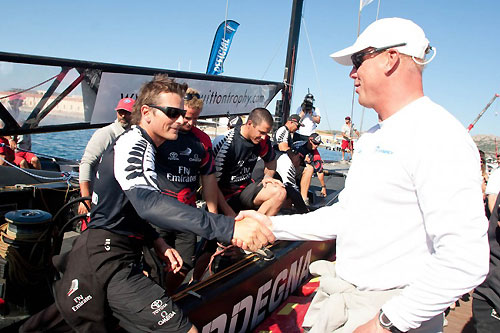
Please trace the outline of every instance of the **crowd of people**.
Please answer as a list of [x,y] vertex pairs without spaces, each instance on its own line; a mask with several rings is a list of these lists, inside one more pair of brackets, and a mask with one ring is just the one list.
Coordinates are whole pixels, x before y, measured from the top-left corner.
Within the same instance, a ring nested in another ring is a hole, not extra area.
[[[422,76],[427,54],[433,50],[423,30],[410,20],[391,18],[378,20],[367,27],[352,45],[330,55],[338,64],[352,66],[351,74],[361,106],[374,109],[381,121],[359,139],[344,189],[336,204],[309,212],[309,189],[313,174],[317,174],[322,187],[320,194],[327,195],[322,162],[317,149],[323,138],[314,130],[322,118],[309,92],[298,110],[269,138],[274,119],[267,109],[255,108],[245,122],[236,117],[230,120],[228,132],[213,141],[195,125],[204,105],[199,92],[163,75],[158,75],[142,86],[136,101],[126,98],[118,101],[116,122],[95,133],[86,149],[81,166],[81,194],[93,198],[78,209],[85,214],[90,207],[90,220],[70,251],[55,259],[56,268],[65,274],[54,285],[56,303],[30,319],[23,327],[24,332],[53,328],[94,332],[107,331],[111,315],[118,319],[120,326],[129,331],[198,332],[169,296],[199,263],[194,250],[198,235],[209,242],[232,244],[245,250],[256,251],[275,240],[337,240],[336,262],[320,261],[311,264],[311,273],[321,277],[321,283],[302,325],[311,332],[442,332],[445,309],[475,287],[474,314],[477,325],[484,332],[498,331],[500,303],[498,226],[499,186],[493,173],[485,190],[490,219],[490,235],[488,244],[488,225],[481,193],[480,160],[475,144],[461,124],[445,109],[423,94]],[[160,285],[148,273],[143,261],[143,246],[151,248],[168,269],[167,283]],[[346,116],[341,150],[353,152],[352,137],[357,131]],[[82,294],[91,295],[91,305],[74,310],[74,280]],[[276,216],[288,199],[301,214]],[[419,135],[424,131],[444,131],[448,134],[439,142]],[[153,304],[163,304],[169,320],[160,322],[158,313],[151,310]],[[201,194],[207,208],[197,209],[196,198]],[[264,166],[260,177],[254,177],[259,159]]]

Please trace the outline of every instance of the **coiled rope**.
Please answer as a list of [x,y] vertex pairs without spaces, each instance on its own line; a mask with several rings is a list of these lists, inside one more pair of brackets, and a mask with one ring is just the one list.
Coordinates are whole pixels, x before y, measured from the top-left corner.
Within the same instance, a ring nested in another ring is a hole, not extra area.
[[9,232],[8,227],[9,223],[6,223],[0,226],[0,256],[7,261],[9,266],[8,273],[8,278],[12,281],[16,281],[23,285],[36,285],[45,277],[47,270],[44,262],[45,256],[42,252],[38,258],[33,263],[32,256],[27,260],[15,247],[5,242],[4,239],[7,239],[11,241],[21,241],[24,243],[32,244],[34,245],[40,242],[44,242],[47,238],[43,237],[44,232],[47,236],[46,230],[42,230],[38,233],[34,233],[26,235],[20,235]]

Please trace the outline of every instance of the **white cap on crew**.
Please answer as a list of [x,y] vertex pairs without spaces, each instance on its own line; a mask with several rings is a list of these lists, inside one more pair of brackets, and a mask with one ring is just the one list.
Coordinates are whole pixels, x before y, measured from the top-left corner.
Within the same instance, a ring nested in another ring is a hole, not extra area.
[[359,36],[353,45],[331,54],[330,57],[341,65],[352,66],[351,55],[369,47],[379,48],[403,43],[407,44],[396,48],[400,53],[418,58],[424,59],[429,47],[429,41],[426,37],[424,31],[416,24],[410,20],[399,18],[384,18],[376,21],[369,25]]

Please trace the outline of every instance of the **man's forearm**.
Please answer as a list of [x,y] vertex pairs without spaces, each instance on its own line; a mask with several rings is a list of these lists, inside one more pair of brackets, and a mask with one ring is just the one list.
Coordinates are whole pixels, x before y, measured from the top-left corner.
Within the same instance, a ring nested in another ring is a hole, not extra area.
[[80,189],[81,197],[86,197],[91,196],[90,189],[90,182],[88,181],[81,181],[80,184]]
[[208,211],[212,213],[218,213],[217,207],[218,203],[218,191],[219,191],[215,174],[201,176],[202,189],[203,195],[207,205]]
[[217,200],[218,206],[222,211],[224,215],[233,217],[237,215],[236,214],[233,209],[229,206],[224,197],[224,196],[221,191],[217,185],[217,196],[218,194]]
[[322,187],[326,187],[325,181],[324,178],[325,180],[324,172],[319,172],[318,175],[318,180],[319,180]]
[[269,177],[273,178],[275,173],[276,167],[276,160],[275,160],[265,163],[264,171],[264,175]]

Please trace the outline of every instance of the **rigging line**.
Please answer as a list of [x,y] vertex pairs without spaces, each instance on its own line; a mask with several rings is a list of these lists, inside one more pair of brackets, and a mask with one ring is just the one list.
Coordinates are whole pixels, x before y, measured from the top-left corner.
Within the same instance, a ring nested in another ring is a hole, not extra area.
[[23,93],[37,87],[42,85],[57,77],[60,74],[56,74],[56,75],[34,86],[27,88],[27,89],[12,93],[12,94],[6,96],[0,97],[0,101],[2,99],[8,98],[15,95]]
[[281,48],[283,44],[286,39],[287,33],[288,33],[286,30],[282,38],[280,43],[275,52],[268,65],[261,78],[262,79],[263,79],[272,64],[274,60]]
[[[355,89],[354,80],[353,82],[352,98],[351,105],[351,110],[350,117],[352,122],[351,124],[355,123],[353,121],[354,105],[355,93]],[[361,14],[361,10],[359,10],[358,13],[358,17],[357,34],[357,38],[359,37],[360,33],[360,26]],[[350,136],[352,137],[353,126],[351,126]]]
[[21,168],[14,164],[8,161],[2,157],[0,155],[0,159],[1,159],[6,163],[12,167],[32,177],[41,179],[46,180],[62,180],[67,182],[69,179],[76,176],[75,174],[63,172],[61,177],[47,177],[40,175],[35,174],[30,172],[25,169]]
[[224,41],[226,38],[226,27],[227,23],[228,9],[229,0],[227,0],[226,3],[225,17],[224,24]]
[[380,7],[381,0],[379,0],[378,3],[377,11],[376,18],[376,22],[378,20]]
[[[302,18],[304,29],[308,43],[311,56],[314,69],[315,73],[316,80],[320,91],[320,95],[322,107],[324,106],[323,97],[322,87],[321,86],[318,73],[316,64],[310,41],[306,24],[304,17],[302,17]],[[324,112],[328,127],[329,130],[332,131],[329,121],[327,109],[325,107],[325,112]]]

